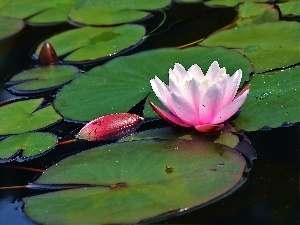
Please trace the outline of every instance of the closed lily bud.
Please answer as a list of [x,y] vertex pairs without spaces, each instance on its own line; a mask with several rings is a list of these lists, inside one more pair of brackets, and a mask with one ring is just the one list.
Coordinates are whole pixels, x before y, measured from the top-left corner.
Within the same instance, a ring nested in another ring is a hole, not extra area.
[[205,76],[198,65],[194,64],[186,71],[184,67],[178,63],[175,64],[174,69],[169,69],[169,86],[164,83],[157,77],[150,81],[153,90],[156,95],[163,104],[170,112],[161,109],[152,102],[149,103],[153,109],[160,117],[168,122],[178,126],[187,127],[192,127],[201,132],[210,132],[219,130],[224,126],[224,122],[234,115],[244,103],[249,92],[249,86],[247,86],[237,94],[238,89],[242,78],[242,72],[239,68],[232,76],[227,75],[225,68],[220,68],[216,61],[211,64]]
[[115,140],[127,136],[135,131],[139,126],[143,118],[135,114],[125,113],[119,113],[115,114],[111,114],[103,116],[91,121],[84,126],[75,137],[79,139],[84,139],[88,141],[96,141]]
[[47,66],[57,64],[58,60],[57,55],[53,47],[50,43],[46,42],[45,42],[42,47],[39,54],[38,61],[41,66]]

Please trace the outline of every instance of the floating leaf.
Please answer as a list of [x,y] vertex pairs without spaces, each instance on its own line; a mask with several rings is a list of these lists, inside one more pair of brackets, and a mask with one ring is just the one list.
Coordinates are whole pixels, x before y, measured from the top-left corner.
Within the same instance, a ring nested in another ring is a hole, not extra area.
[[36,180],[34,184],[69,185],[87,185],[83,188],[75,188],[67,190],[62,190],[45,194],[24,198],[25,205],[24,210],[27,216],[36,222],[44,224],[75,224],[79,221],[83,224],[130,224],[154,217],[188,209],[200,205],[204,205],[233,189],[242,179],[245,166],[245,160],[237,151],[223,148],[209,141],[167,140],[145,140],[141,141],[134,141],[112,144],[86,151],[70,157],[49,168],[40,178]]
[[179,2],[182,3],[180,2],[185,3],[192,3],[199,2],[202,0],[176,0],[174,1]]
[[209,1],[205,1],[204,3],[209,6],[235,6],[241,3],[248,2],[265,2],[268,0],[207,0]]
[[288,2],[284,2],[277,4],[279,7],[281,11],[284,16],[294,16],[298,15],[299,17],[300,13],[300,4],[299,0],[289,0]]
[[24,26],[24,22],[22,20],[10,18],[0,17],[0,41],[13,35],[17,33],[21,30],[22,30]]
[[110,25],[117,24],[126,23],[141,19],[150,15],[152,15],[145,10],[153,10],[161,8],[166,6],[170,4],[172,0],[138,0],[140,1],[132,0],[121,1],[117,0],[100,0],[102,1],[94,0],[89,0],[80,5],[80,7],[73,8],[70,12],[69,16],[71,20],[81,24],[96,25]]
[[0,7],[1,7],[8,3],[10,0],[1,0],[0,3]]
[[237,25],[253,24],[260,24],[268,22],[272,22],[279,21],[279,13],[278,11],[273,5],[257,3],[245,2],[245,3],[240,5],[239,8],[239,18],[237,21]]
[[78,72],[79,72],[77,68],[72,66],[64,65],[55,65],[53,66],[49,66],[36,68],[25,71],[18,74],[12,77],[8,84],[10,85],[12,84],[11,90],[14,92],[38,92],[48,90],[53,88],[57,88],[57,87],[66,83],[73,79]]
[[35,132],[33,133],[25,133],[23,134],[10,136],[1,141],[0,142],[0,158],[8,158],[14,155],[18,152],[21,151],[22,156],[26,158],[29,157],[35,156],[49,150],[55,146],[57,142],[57,140],[56,136],[50,133]]
[[[138,25],[121,25],[123,26],[107,27],[84,27],[67,31],[54,36],[46,40],[51,43],[56,51],[57,55],[60,56],[69,53],[71,53],[63,59],[66,61],[74,61],[78,62],[98,59],[103,57],[107,57],[112,56],[116,54],[137,44],[142,39],[145,34],[145,27]],[[36,51],[36,55],[39,53],[43,43],[39,45]]]
[[60,0],[43,1],[37,0],[26,0],[28,1],[11,0],[4,5],[0,9],[0,16],[4,16],[23,19],[29,18],[29,22],[34,23],[43,23],[41,24],[64,22],[68,20],[68,14],[71,8],[80,4],[84,0],[64,0],[63,2]]
[[251,89],[248,98],[243,106],[242,106],[240,115],[232,122],[240,129],[250,131],[254,131],[266,126],[271,127],[278,127],[286,122],[291,123],[300,122],[300,75],[300,66],[279,71],[272,72],[254,76],[250,81]]
[[51,105],[40,109],[36,109],[39,107],[43,100],[41,97],[40,99],[36,99],[19,101],[9,103],[0,107],[0,135],[14,134],[18,134],[42,128],[56,122],[62,118],[55,112],[55,111]]
[[[228,73],[232,74],[239,69],[243,69],[243,79],[242,83],[247,80],[252,69],[251,65],[247,58],[237,52],[223,48],[193,47],[181,50],[173,48],[169,48],[144,52],[126,57],[120,57],[113,60],[100,67],[95,68],[81,76],[79,76],[59,92],[54,103],[56,109],[65,117],[76,120],[89,121],[102,115],[128,111],[132,106],[136,104],[148,94],[151,90],[150,81],[155,75],[159,75],[162,80],[167,81],[169,68],[173,67],[175,62],[179,62],[187,68],[196,63],[206,70],[213,61],[217,60],[221,67],[226,67]],[[155,112],[149,108],[145,112],[147,116],[156,116]],[[150,100],[156,102],[156,97]],[[86,107],[77,107],[82,104]]]
[[239,138],[235,135],[229,132],[222,132],[219,137],[216,138],[215,136],[205,135],[199,132],[194,129],[189,129],[176,127],[166,127],[164,128],[160,128],[152,129],[137,133],[124,138],[119,140],[119,142],[130,141],[143,140],[156,138],[157,139],[174,139],[195,140],[199,140],[214,141],[215,143],[219,143],[230,147],[233,148],[238,144],[239,140]]
[[295,22],[278,21],[280,22],[273,22],[250,26],[250,25],[224,31],[211,36],[199,44],[209,46],[224,46],[229,48],[233,48],[244,54],[250,59],[254,66],[255,72],[261,72],[277,68],[286,67],[300,62],[299,55],[299,48],[295,47],[299,45],[300,33],[300,23]]

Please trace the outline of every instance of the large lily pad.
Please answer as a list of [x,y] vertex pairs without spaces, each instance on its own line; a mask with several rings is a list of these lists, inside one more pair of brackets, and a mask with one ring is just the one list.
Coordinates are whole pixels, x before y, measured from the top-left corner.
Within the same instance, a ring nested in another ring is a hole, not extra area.
[[278,21],[280,22],[270,22],[258,25],[250,25],[228,30],[212,35],[199,44],[209,46],[223,46],[234,49],[246,55],[250,59],[254,66],[255,72],[261,72],[277,68],[286,67],[300,62],[299,54],[300,24],[295,22]]
[[24,22],[22,20],[10,18],[0,17],[0,41],[3,39],[7,38],[17,33],[21,30],[22,30],[24,26]]
[[69,15],[70,19],[78,23],[92,25],[108,25],[126,23],[141,19],[152,14],[149,13],[144,10],[153,10],[161,8],[166,6],[170,4],[172,0],[138,0],[140,1],[132,0],[121,1],[117,0],[100,0],[102,1],[94,0],[86,1],[78,7],[72,9]]
[[[111,27],[85,27],[71,30],[58,34],[46,40],[52,44],[58,56],[61,56],[65,54],[70,53],[64,60],[67,61],[77,61],[75,62],[94,60],[99,58],[112,56],[118,53],[123,50],[127,49],[138,43],[142,39],[145,34],[145,27],[138,25],[126,25]],[[35,54],[38,54],[44,42],[44,40],[38,47]]]
[[11,136],[4,139],[4,140],[0,141],[0,158],[5,159],[6,159],[14,155],[18,152],[21,151],[22,156],[26,158],[38,155],[44,153],[44,152],[49,150],[55,146],[57,142],[57,140],[56,136],[50,133],[35,132],[33,133],[27,133],[16,135]]
[[42,1],[38,0],[29,0],[23,1],[15,0],[11,0],[3,5],[0,9],[0,16],[4,16],[22,19],[30,18],[27,20],[32,23],[40,24],[64,22],[68,20],[68,14],[71,8],[80,4],[83,0],[63,0],[63,4],[61,0]]
[[68,82],[74,78],[74,76],[80,71],[76,67],[70,66],[58,65],[56,66],[50,66],[35,68],[30,70],[24,71],[12,77],[9,83],[12,87],[12,91],[17,92],[38,92],[47,90],[55,88]]
[[27,216],[38,223],[47,224],[74,224],[79,222],[83,224],[130,224],[168,213],[183,210],[200,205],[204,205],[230,191],[242,180],[245,163],[244,158],[234,150],[226,150],[212,142],[207,141],[169,140],[145,140],[119,143],[89,150],[70,157],[49,168],[34,184],[69,185],[87,185],[83,188],[75,188],[24,198],[25,205],[24,210]]
[[61,116],[57,114],[51,105],[40,109],[37,109],[40,105],[44,99],[37,99],[18,101],[14,102],[4,105],[0,107],[0,135],[14,134],[18,134],[42,128],[56,122],[61,119]]
[[248,98],[243,106],[242,106],[240,115],[232,122],[240,129],[250,131],[254,131],[264,127],[278,127],[286,122],[291,123],[300,122],[300,75],[300,66],[295,67],[283,70],[254,76],[250,82],[251,86]]
[[[120,57],[113,60],[100,67],[95,68],[81,76],[79,76],[59,92],[54,103],[56,109],[65,117],[76,120],[89,121],[102,115],[120,112],[125,112],[142,99],[152,90],[149,81],[156,75],[166,82],[168,79],[168,72],[169,68],[173,68],[175,62],[179,62],[187,68],[196,63],[200,65],[205,72],[212,62],[217,60],[222,67],[226,67],[228,73],[233,74],[236,70],[241,68],[243,71],[243,82],[249,78],[249,75],[252,71],[252,67],[247,58],[235,51],[222,48],[192,47],[184,50],[169,48],[149,51],[126,57]],[[155,116],[154,110],[146,110],[146,116]],[[86,107],[78,107],[83,104]]]

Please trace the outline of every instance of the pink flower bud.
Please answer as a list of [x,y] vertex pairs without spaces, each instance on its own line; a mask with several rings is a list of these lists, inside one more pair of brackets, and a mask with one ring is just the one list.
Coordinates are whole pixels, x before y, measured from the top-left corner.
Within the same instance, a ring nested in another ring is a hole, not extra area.
[[143,118],[135,114],[125,113],[119,113],[115,114],[111,114],[103,116],[91,121],[84,126],[75,137],[79,139],[84,139],[88,141],[93,141],[114,140],[119,139],[128,135],[135,131],[138,127]]

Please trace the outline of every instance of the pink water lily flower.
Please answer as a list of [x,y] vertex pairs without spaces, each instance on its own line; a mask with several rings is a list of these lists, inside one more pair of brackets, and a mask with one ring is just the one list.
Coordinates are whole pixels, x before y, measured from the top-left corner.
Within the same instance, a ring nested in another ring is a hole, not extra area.
[[173,70],[169,68],[169,87],[157,77],[150,80],[151,85],[154,92],[159,99],[163,104],[171,113],[167,112],[150,102],[149,102],[154,111],[163,119],[175,125],[186,127],[195,127],[195,129],[201,132],[209,132],[219,130],[224,126],[223,122],[227,120],[235,114],[245,101],[249,92],[249,86],[246,86],[238,95],[237,93],[242,77],[242,72],[239,68],[232,76],[227,75],[225,68],[220,68],[218,63],[216,61],[211,64],[205,76],[198,65],[194,64],[186,71],[182,64],[176,63]]

